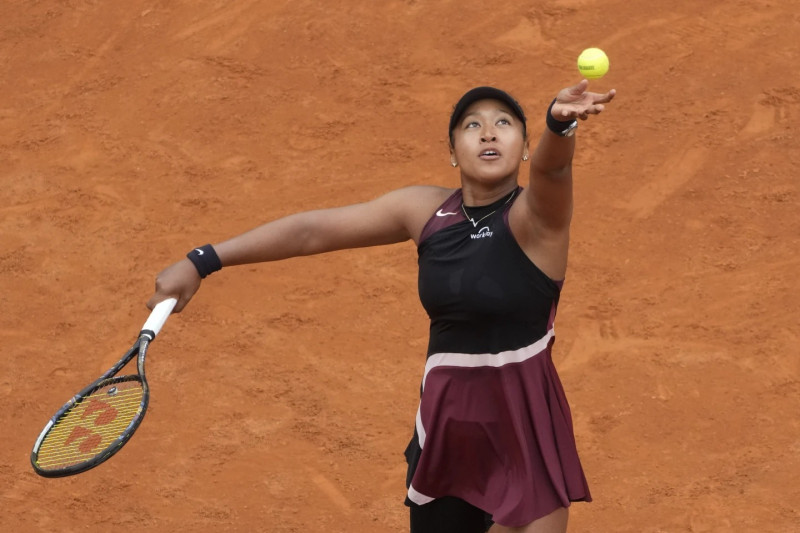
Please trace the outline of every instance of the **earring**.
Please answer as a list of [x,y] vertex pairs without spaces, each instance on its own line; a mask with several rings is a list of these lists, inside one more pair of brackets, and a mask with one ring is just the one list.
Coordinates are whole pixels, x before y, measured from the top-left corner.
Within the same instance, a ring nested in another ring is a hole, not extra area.
[[526,155],[524,156],[523,156],[522,160],[525,161],[529,160],[528,159],[528,156]]
[[453,168],[457,167],[457,162],[451,162],[451,164]]

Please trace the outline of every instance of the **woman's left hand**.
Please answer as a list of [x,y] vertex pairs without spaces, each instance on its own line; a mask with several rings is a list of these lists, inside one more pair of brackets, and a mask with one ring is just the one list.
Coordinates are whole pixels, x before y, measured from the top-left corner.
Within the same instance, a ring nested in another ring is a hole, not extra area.
[[561,90],[558,94],[556,100],[551,109],[552,117],[559,121],[567,121],[571,119],[577,119],[586,120],[590,114],[598,114],[605,109],[605,104],[609,103],[615,96],[617,90],[613,89],[605,93],[596,93],[587,91],[589,83],[585,78],[576,85]]

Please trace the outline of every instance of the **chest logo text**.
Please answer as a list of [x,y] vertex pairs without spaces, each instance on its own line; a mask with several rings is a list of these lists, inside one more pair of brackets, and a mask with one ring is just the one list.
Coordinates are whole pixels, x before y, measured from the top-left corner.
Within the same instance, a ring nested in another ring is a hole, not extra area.
[[476,233],[469,234],[472,239],[492,238],[493,233],[488,226],[484,226]]

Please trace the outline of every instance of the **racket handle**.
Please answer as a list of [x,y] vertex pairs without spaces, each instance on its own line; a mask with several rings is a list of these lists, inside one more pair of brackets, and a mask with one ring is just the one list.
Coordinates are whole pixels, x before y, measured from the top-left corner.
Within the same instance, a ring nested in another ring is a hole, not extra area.
[[177,299],[173,298],[169,298],[157,303],[142,328],[140,335],[147,335],[151,342],[158,334],[177,303]]

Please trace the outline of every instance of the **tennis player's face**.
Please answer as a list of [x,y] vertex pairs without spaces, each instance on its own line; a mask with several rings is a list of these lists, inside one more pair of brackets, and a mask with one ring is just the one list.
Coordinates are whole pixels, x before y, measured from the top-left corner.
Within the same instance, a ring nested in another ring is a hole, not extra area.
[[460,165],[463,176],[486,182],[502,181],[513,176],[516,180],[523,155],[527,155],[527,143],[523,135],[522,123],[506,104],[496,100],[480,100],[469,106],[453,132],[452,159]]

